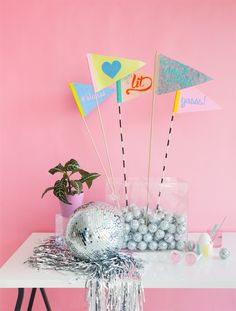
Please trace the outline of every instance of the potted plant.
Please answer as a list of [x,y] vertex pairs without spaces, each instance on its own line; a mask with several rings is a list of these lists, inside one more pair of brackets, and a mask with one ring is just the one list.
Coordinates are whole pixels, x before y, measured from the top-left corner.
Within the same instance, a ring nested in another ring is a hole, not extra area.
[[[55,182],[54,186],[48,188],[43,192],[42,197],[49,191],[53,191],[54,195],[59,199],[61,208],[61,214],[65,217],[69,217],[74,211],[76,209],[83,204],[83,199],[84,195],[83,188],[83,183],[87,183],[86,184],[89,189],[92,185],[93,180],[100,176],[98,173],[90,173],[80,168],[80,166],[76,160],[72,159],[63,165],[60,163],[55,167],[50,169],[49,173],[53,175],[56,173],[61,173],[63,177]],[[71,176],[76,173],[80,173],[80,179],[71,179]]]

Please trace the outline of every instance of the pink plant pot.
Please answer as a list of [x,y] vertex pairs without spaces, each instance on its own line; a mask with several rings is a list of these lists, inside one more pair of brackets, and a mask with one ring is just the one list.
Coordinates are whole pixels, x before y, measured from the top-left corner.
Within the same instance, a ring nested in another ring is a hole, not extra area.
[[70,195],[66,195],[67,197],[68,202],[72,203],[71,204],[67,204],[61,201],[59,201],[60,203],[61,211],[61,215],[68,218],[69,217],[73,214],[75,210],[83,204],[84,194],[85,193],[79,193],[81,194]]

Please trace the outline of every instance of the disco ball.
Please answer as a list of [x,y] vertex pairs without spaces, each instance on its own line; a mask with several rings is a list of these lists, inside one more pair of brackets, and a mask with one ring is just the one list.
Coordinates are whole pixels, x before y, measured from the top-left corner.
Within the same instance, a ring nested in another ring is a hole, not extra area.
[[112,251],[118,251],[122,246],[124,239],[124,222],[122,212],[118,209],[106,203],[100,202],[90,202],[79,207],[69,219],[66,230],[66,239],[67,245],[75,257],[82,259],[100,259],[106,256],[107,252]]

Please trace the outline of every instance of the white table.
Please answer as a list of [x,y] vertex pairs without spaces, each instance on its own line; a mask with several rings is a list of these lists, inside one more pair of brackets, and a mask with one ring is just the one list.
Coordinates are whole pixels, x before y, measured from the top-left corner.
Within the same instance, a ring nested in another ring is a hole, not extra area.
[[[219,249],[214,249],[214,254],[212,258],[202,258],[193,266],[188,266],[183,259],[180,263],[175,265],[170,262],[169,256],[169,252],[151,252],[135,253],[136,256],[145,260],[146,262],[142,280],[144,288],[236,288],[236,233],[224,233],[223,238],[223,247],[229,248],[231,252],[231,256],[226,260],[221,260],[218,255]],[[33,288],[31,296],[33,302],[36,288],[40,288],[42,294],[44,299],[47,310],[51,310],[49,306],[44,288],[84,288],[85,279],[80,279],[75,281],[74,275],[70,272],[44,271],[45,270],[38,271],[29,267],[27,264],[24,264],[28,257],[32,255],[34,247],[52,234],[48,233],[32,233],[29,237],[17,250],[2,267],[0,270],[0,288],[19,288],[18,303],[15,310],[20,310],[20,301],[24,293],[23,288]],[[190,234],[188,239],[196,239],[199,234]],[[28,311],[32,309],[28,308]]]

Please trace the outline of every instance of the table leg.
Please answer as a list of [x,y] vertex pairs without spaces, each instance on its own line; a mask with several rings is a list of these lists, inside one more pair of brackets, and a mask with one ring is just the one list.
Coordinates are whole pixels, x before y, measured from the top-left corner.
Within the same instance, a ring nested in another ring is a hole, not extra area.
[[46,292],[44,288],[40,288],[41,293],[46,307],[47,311],[52,311],[47,297]]
[[18,295],[16,303],[15,308],[14,310],[16,311],[20,311],[21,309],[22,304],[24,296],[24,288],[18,288]]
[[27,311],[31,311],[33,306],[35,296],[37,288],[32,288],[31,294],[28,306]]

